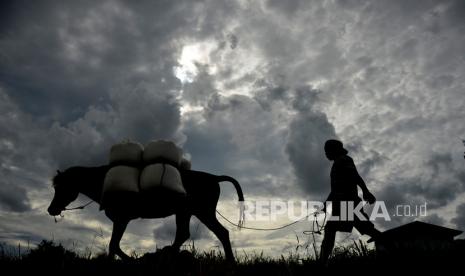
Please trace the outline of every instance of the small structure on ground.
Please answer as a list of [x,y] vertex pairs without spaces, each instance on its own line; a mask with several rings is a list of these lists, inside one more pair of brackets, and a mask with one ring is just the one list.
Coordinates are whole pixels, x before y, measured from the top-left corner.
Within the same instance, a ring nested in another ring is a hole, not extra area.
[[456,236],[460,235],[463,231],[453,229],[419,221],[415,221],[386,231],[385,231],[376,239],[375,243],[377,252],[396,251],[397,252],[427,252],[441,250],[447,250],[455,248],[458,246],[458,241],[454,240]]

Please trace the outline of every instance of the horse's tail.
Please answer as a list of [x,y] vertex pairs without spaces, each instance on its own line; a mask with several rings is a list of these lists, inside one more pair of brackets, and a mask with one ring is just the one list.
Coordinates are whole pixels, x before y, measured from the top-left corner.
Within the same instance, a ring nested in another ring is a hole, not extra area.
[[245,213],[244,198],[243,194],[242,189],[238,181],[230,176],[222,175],[223,176],[218,176],[218,182],[222,182],[224,181],[231,182],[234,186],[238,195],[239,201],[239,212],[240,210],[239,216],[239,220],[238,225],[240,229],[245,223]]
[[242,189],[238,181],[231,177],[230,176],[222,175],[223,176],[218,176],[218,181],[221,182],[225,181],[230,182],[234,185],[235,188],[239,198],[239,201],[242,202],[244,201],[244,197],[243,194]]

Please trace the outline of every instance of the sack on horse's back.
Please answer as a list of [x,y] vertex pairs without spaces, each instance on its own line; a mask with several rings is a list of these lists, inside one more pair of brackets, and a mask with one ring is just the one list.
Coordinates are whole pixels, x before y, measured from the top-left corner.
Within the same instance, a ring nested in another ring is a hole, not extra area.
[[139,184],[140,170],[134,167],[126,166],[119,165],[111,168],[107,173],[105,177],[104,182],[101,201],[101,208],[99,209],[104,209],[108,202],[111,194],[132,193],[139,193]]
[[138,184],[139,182],[140,170],[137,168],[128,166],[124,166],[120,165],[121,166],[116,166],[111,168],[107,173],[105,177],[103,189],[103,193],[110,192],[123,192],[121,191],[138,192],[139,190]]
[[186,167],[186,164],[181,162],[183,161],[182,154],[182,149],[180,148],[174,143],[170,141],[160,140],[155,140],[148,143],[145,147],[143,155],[143,159],[145,166],[141,173],[140,182],[140,187],[141,191],[158,191],[163,189],[184,195],[186,194],[179,171],[182,164]]
[[181,176],[177,168],[169,164],[152,164],[145,167],[142,171],[140,179],[140,190],[143,192],[147,192],[159,190],[161,188],[165,188],[176,193],[183,194],[183,195],[187,194],[184,188],[182,181]]
[[[182,158],[182,149],[172,142],[161,140],[157,140],[149,142],[145,148],[140,144],[136,142],[124,142],[113,145],[110,151],[110,169],[107,173],[104,181],[104,185],[102,193],[102,204],[105,205],[110,202],[113,197],[115,202],[119,198],[124,198],[124,195],[130,196],[131,194],[136,195],[141,192],[154,192],[161,195],[166,194],[166,195],[173,194],[183,196],[187,194],[183,186],[181,177],[178,168],[190,169],[190,161]],[[101,210],[107,206],[101,206]]]
[[163,163],[167,163],[179,169],[182,159],[182,149],[177,146],[177,145],[170,141],[160,140],[155,140],[148,143],[145,147],[142,158],[144,163],[146,164]]
[[137,167],[141,165],[144,148],[140,143],[127,141],[129,142],[124,142],[113,145],[110,150],[110,158],[109,156],[110,165],[114,166],[119,165],[133,166]]

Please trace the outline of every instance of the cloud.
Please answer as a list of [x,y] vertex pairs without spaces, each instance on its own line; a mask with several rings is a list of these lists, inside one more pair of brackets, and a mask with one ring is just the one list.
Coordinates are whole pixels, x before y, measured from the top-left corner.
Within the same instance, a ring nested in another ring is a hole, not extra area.
[[[403,196],[397,195],[393,197],[406,202],[410,199],[416,198],[419,202],[423,201],[428,203],[429,208],[434,209],[445,206],[449,203],[454,201],[456,197],[463,193],[464,189],[463,185],[464,181],[464,172],[458,168],[456,170],[456,164],[451,155],[444,153],[435,153],[423,165],[422,173],[424,174],[408,178],[399,178],[394,176],[389,180],[398,183],[394,189],[399,189]],[[390,199],[388,190],[394,187],[385,187],[380,194],[386,193],[386,200]]]
[[[261,104],[249,96],[240,95],[222,96],[215,93],[209,100],[203,112],[196,117],[189,118],[183,128],[183,132],[188,138],[184,146],[192,157],[193,168],[219,174],[228,174],[238,179],[246,193],[253,194],[263,194],[263,185],[267,185],[267,193],[271,195],[278,194],[281,189],[286,189],[293,183],[289,183],[288,162],[282,148],[286,135],[286,130],[278,126],[281,120],[269,110],[264,110]],[[236,191],[230,189],[235,198]]]
[[446,221],[440,216],[436,214],[433,214],[426,217],[427,218],[422,218],[422,221],[433,224],[443,226],[446,224]]
[[63,126],[56,123],[52,125],[49,134],[53,141],[53,148],[50,144],[53,156],[53,160],[57,161],[60,168],[78,164],[98,165],[106,163],[110,145],[117,143],[125,139],[146,143],[154,139],[164,139],[181,140],[178,130],[180,122],[179,105],[171,95],[154,91],[147,88],[140,88],[132,91],[116,95],[106,107],[90,107],[87,113],[80,119]]
[[456,209],[456,217],[452,219],[452,221],[451,222],[455,224],[458,229],[463,230],[465,229],[465,204],[460,204]]
[[24,188],[16,186],[14,184],[7,182],[6,183],[2,181],[0,188],[0,205],[1,209],[5,211],[20,212],[25,212],[30,210],[30,206],[26,191]]
[[4,114],[0,119],[0,152],[1,156],[0,171],[2,175],[0,182],[0,205],[2,209],[14,212],[23,212],[30,211],[30,199],[28,194],[31,190],[39,189],[44,187],[44,180],[42,170],[47,170],[48,166],[44,162],[47,152],[42,146],[42,138],[43,132],[40,124],[36,124],[30,116],[18,109],[4,90],[0,88],[0,108]]
[[211,96],[217,93],[217,89],[215,85],[213,77],[208,73],[208,67],[201,64],[196,64],[196,67],[199,71],[196,76],[195,82],[184,84],[183,89],[183,93],[182,98],[188,103],[194,105],[201,105],[208,101]]
[[325,114],[317,111],[315,107],[318,103],[318,94],[322,92],[308,87],[297,89],[293,104],[296,114],[290,124],[288,141],[286,147],[286,151],[293,166],[299,185],[310,195],[315,199],[323,200],[324,194],[329,192],[329,163],[324,160],[325,156],[323,147],[326,140],[337,138],[334,128],[327,118]]

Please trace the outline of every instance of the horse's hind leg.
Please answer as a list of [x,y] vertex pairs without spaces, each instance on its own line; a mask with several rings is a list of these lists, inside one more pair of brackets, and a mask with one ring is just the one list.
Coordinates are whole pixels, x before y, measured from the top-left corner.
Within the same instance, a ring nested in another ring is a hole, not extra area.
[[224,226],[220,224],[215,215],[215,213],[209,213],[207,214],[202,214],[196,215],[202,223],[204,223],[217,237],[221,242],[223,246],[225,252],[225,256],[228,261],[236,262],[235,261],[234,256],[232,250],[229,236],[229,232]]
[[176,234],[175,239],[172,246],[174,249],[179,250],[179,249],[182,245],[190,236],[189,226],[191,215],[192,214],[184,213],[180,213],[176,214]]
[[131,259],[128,255],[123,252],[120,247],[120,242],[124,233],[129,222],[129,221],[124,220],[122,221],[114,221],[113,224],[113,229],[109,247],[109,257],[113,258],[115,255],[119,256],[122,260],[127,260]]

